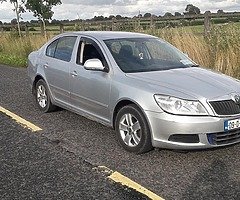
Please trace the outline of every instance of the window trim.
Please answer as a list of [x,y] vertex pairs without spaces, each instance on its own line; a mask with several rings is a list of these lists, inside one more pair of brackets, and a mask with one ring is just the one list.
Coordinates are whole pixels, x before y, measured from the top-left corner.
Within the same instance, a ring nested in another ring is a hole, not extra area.
[[[46,47],[45,54],[47,57],[53,58],[57,60],[60,60],[65,62],[69,62],[71,61],[73,57],[72,58],[73,54],[74,48],[76,44],[78,36],[74,35],[69,35],[65,36],[59,37],[58,38],[54,40]],[[70,60],[68,61],[61,59],[55,57],[55,54],[59,43],[61,39],[65,38],[69,38],[70,37],[75,38],[75,42],[73,47]],[[57,42],[55,47],[53,56],[51,56],[47,55],[47,49],[48,49],[50,45],[52,45],[56,40]]]
[[103,52],[101,48],[100,47],[100,46],[94,39],[82,36],[81,36],[78,46],[77,58],[76,59],[76,64],[79,65],[83,66],[84,65],[83,60],[84,47],[86,42],[88,42],[92,44],[96,49],[102,58],[103,60],[103,65],[105,68],[105,72],[109,72],[109,67],[106,57],[105,57]]
[[[45,56],[50,57],[50,58],[54,58],[55,56],[56,47],[57,47],[59,40],[61,37],[54,40],[49,45],[48,44],[45,51]],[[56,42],[56,45],[54,49],[54,53],[53,53],[53,56],[47,55],[48,48],[55,42]],[[57,42],[56,41],[57,41]]]

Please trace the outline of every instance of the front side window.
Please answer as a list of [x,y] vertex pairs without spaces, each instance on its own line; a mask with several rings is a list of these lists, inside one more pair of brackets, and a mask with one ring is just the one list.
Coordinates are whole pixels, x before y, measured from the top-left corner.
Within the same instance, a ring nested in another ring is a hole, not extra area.
[[97,43],[92,40],[88,38],[85,38],[83,37],[80,42],[78,50],[77,63],[83,65],[84,65],[85,62],[90,59],[98,59],[102,62],[105,67],[107,66],[107,63],[103,54],[100,48],[97,44]]
[[122,39],[113,39],[104,41],[108,48],[112,54],[116,62],[122,71],[128,73],[154,71],[173,69],[180,68],[187,68],[195,64],[186,56],[174,47],[169,44],[168,43],[156,38],[124,38]]
[[95,45],[89,42],[86,42],[84,45],[83,58],[83,62],[84,64],[87,60],[92,59],[98,59],[102,61],[103,60],[102,57],[95,46]]

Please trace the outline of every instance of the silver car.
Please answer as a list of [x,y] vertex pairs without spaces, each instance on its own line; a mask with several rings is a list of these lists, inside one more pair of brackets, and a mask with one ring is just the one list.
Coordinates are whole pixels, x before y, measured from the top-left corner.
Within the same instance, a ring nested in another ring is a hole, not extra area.
[[168,43],[156,37],[144,34],[124,32],[74,32],[59,35],[55,37],[38,50],[29,54],[28,73],[33,93],[38,106],[43,112],[51,112],[58,106],[67,109],[111,127],[115,128],[117,140],[126,150],[136,153],[145,153],[154,147],[178,149],[199,149],[217,147],[240,142],[240,81],[213,71],[201,68],[186,55]]

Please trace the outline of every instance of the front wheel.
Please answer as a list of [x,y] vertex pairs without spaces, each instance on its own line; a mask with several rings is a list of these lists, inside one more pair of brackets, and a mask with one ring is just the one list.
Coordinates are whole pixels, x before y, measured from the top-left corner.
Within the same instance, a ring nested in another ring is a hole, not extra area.
[[56,108],[56,106],[52,104],[50,97],[49,91],[45,82],[41,79],[36,83],[35,94],[36,102],[40,110],[46,113],[49,112],[54,111]]
[[119,109],[121,110],[117,113],[117,114],[115,122],[115,126],[117,137],[118,140],[121,145],[125,149],[130,152],[135,152],[133,153],[139,154],[144,153],[151,150],[154,147],[152,147],[150,130],[147,122],[144,115],[142,113],[138,107],[132,104]]

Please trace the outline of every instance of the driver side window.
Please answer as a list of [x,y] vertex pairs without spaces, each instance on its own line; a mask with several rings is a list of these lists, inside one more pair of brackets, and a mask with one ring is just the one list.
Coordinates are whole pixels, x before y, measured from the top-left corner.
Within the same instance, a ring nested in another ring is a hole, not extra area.
[[90,59],[99,59],[106,68],[107,64],[107,63],[100,48],[99,47],[94,41],[88,38],[82,38],[80,41],[79,47],[78,49],[77,64],[84,65],[85,62]]
[[87,60],[92,59],[97,59],[101,60],[102,63],[103,60],[100,54],[94,45],[90,43],[86,42],[84,45],[83,54],[83,65]]

